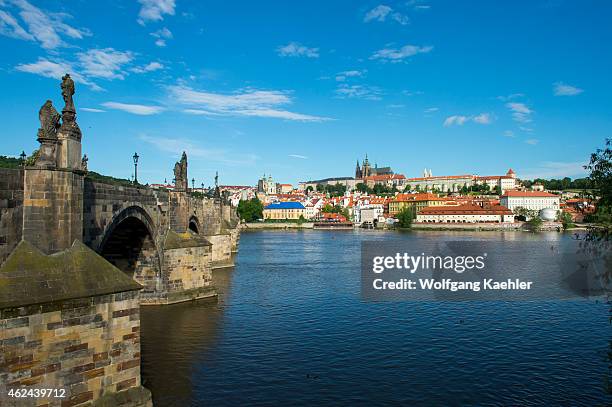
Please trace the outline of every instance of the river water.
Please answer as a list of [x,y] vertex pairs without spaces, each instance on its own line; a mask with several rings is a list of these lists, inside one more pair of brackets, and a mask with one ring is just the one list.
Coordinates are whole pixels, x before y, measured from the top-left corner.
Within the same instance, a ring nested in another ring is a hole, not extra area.
[[194,303],[142,308],[142,374],[145,386],[152,390],[156,407],[174,406],[313,405],[479,405],[610,405],[612,398],[605,392],[612,332],[608,322],[610,306],[594,299],[519,301],[364,301],[360,293],[360,244],[362,240],[404,241],[408,244],[437,240],[486,240],[502,246],[518,240],[534,243],[534,253],[544,239],[551,246],[570,243],[571,236],[561,234],[440,232],[385,233],[372,231],[266,231],[243,233],[235,268],[214,271],[214,281],[220,294],[218,303]]

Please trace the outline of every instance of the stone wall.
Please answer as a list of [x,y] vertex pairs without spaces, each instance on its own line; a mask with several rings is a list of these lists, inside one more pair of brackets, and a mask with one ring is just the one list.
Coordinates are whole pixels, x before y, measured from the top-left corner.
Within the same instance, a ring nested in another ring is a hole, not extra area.
[[212,243],[212,267],[215,268],[225,267],[229,267],[233,266],[232,249],[232,242],[231,235],[228,233],[224,234],[219,234],[205,237]]
[[104,397],[112,399],[120,393],[123,400],[128,390],[131,399],[140,402],[132,405],[145,405],[151,394],[140,384],[140,346],[139,285],[78,240],[70,248],[48,256],[27,241],[21,241],[0,268],[0,405],[39,405],[44,401],[31,398],[16,399],[8,394],[10,389],[46,388],[57,389],[61,397],[47,400],[51,406],[71,406],[91,402]]
[[23,239],[31,242],[45,253],[49,254],[69,248],[75,240],[82,240],[83,230],[83,175],[72,171],[46,169],[29,167],[25,169],[23,209]]
[[0,168],[0,265],[7,257],[21,239],[22,233],[23,211],[23,170]]
[[[2,310],[0,322],[1,359],[0,380],[0,404],[7,406],[34,406],[46,403],[50,406],[76,406],[97,400],[106,395],[133,389],[132,393],[139,394],[133,405],[150,405],[150,393],[140,384],[140,325],[138,291],[127,292]],[[51,388],[65,391],[63,398],[32,398],[18,399],[7,396],[9,388]]]

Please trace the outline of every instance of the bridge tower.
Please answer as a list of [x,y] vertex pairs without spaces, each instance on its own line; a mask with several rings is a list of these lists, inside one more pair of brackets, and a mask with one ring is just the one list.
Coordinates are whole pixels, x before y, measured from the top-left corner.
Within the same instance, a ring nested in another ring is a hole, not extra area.
[[53,106],[51,101],[47,101],[40,110],[39,115],[41,127],[38,131],[38,140],[41,144],[38,155],[34,164],[25,168],[24,175],[23,239],[29,242],[46,254],[50,254],[70,248],[75,240],[82,240],[83,228],[83,202],[84,164],[81,157],[81,132],[76,121],[76,112],[73,100],[74,90],[74,82],[67,73],[62,79],[61,89],[65,105],[60,116]]

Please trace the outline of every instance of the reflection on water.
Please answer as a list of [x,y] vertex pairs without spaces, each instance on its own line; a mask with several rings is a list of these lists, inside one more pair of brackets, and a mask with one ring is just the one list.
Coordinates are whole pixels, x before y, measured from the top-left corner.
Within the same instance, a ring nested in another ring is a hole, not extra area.
[[194,303],[142,309],[143,379],[153,393],[156,406],[249,405],[432,405],[500,405],[605,405],[611,401],[604,391],[604,377],[607,371],[606,351],[610,337],[607,305],[590,300],[513,302],[490,301],[450,302],[365,302],[360,297],[360,240],[399,240],[416,247],[423,241],[456,240],[494,240],[501,245],[515,241],[548,241],[553,248],[561,243],[570,244],[569,237],[559,234],[432,232],[401,234],[397,233],[322,231],[263,231],[243,234],[235,268],[214,271],[214,281],[221,295],[218,304]]

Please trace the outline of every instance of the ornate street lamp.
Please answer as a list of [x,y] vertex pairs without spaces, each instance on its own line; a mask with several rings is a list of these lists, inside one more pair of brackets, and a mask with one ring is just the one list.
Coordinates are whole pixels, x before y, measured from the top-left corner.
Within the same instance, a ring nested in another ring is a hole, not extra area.
[[27,156],[26,155],[25,151],[22,150],[22,152],[19,157],[20,157],[22,167],[25,167],[26,159]]
[[137,168],[139,157],[136,151],[133,157],[132,156],[135,168],[134,175],[134,183],[136,184],[138,183],[137,174]]
[[196,191],[195,190],[195,178],[192,178],[192,190]]

